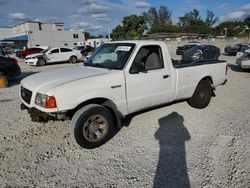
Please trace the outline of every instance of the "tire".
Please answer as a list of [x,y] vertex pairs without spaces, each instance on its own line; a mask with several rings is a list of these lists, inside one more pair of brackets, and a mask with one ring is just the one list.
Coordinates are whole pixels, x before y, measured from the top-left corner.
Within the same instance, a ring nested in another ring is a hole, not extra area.
[[195,90],[193,95],[188,101],[189,105],[195,108],[202,109],[206,108],[210,102],[212,95],[212,91],[211,82],[208,80],[201,80]]
[[84,148],[88,149],[92,149],[100,146],[107,142],[110,137],[111,137],[114,130],[114,119],[111,113],[108,109],[103,106],[94,104],[90,104],[90,105],[85,106],[76,112],[71,121],[72,135],[77,144]]
[[39,60],[38,58],[37,66],[45,66],[46,64],[46,60],[42,58],[40,58]]
[[217,60],[219,59],[219,55],[220,54],[216,53],[214,59]]
[[73,63],[77,63],[77,57],[75,56],[71,56],[69,61],[71,62],[69,63],[75,64]]

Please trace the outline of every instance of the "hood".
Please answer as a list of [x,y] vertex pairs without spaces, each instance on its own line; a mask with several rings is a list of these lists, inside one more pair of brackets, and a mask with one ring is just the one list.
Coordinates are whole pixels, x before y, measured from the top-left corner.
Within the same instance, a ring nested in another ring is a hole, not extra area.
[[41,92],[46,92],[50,89],[62,84],[77,80],[100,75],[110,72],[110,70],[106,69],[97,68],[81,66],[76,66],[74,67],[66,68],[48,71],[34,74],[26,78],[21,81],[21,85],[28,89],[32,91],[36,90],[37,92],[38,90]]
[[27,54],[26,59],[31,58],[37,57],[38,56],[42,56],[44,54],[42,53],[37,53],[29,55],[28,56]]

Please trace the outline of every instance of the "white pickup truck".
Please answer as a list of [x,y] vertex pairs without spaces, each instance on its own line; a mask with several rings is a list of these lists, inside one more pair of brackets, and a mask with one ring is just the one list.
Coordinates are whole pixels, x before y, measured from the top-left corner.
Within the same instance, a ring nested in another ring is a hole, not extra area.
[[83,57],[80,51],[81,50],[76,50],[66,47],[50,47],[39,53],[33,54],[26,56],[25,61],[26,64],[31,65],[39,66],[43,66],[50,63],[63,62],[69,61],[71,63],[77,63],[77,61],[82,60],[83,60]]
[[206,107],[209,103],[215,87],[226,83],[227,65],[225,61],[214,60],[204,61],[198,61],[186,64],[182,64],[182,62],[172,60],[165,43],[158,41],[125,41],[123,42],[113,42],[104,44],[98,48],[84,65],[34,74],[26,78],[21,81],[20,89],[21,109],[27,109],[33,121],[45,121],[51,119],[62,120],[71,119],[73,137],[79,145],[85,148],[94,148],[100,146],[108,140],[115,127],[121,128],[121,119],[127,115],[140,110],[182,99],[187,99],[189,104],[193,107],[201,109]]

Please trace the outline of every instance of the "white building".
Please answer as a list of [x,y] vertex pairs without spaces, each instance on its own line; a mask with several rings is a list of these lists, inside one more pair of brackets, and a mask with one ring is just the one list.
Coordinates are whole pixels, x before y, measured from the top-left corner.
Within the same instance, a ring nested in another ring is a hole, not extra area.
[[18,25],[12,28],[6,27],[0,27],[0,40],[8,41],[12,41],[16,44],[15,45],[21,48],[25,46],[29,47],[42,46],[64,46],[62,45],[72,46],[77,45],[78,42],[83,41],[85,40],[84,33],[81,31],[70,31],[64,30],[64,23],[45,23],[30,21]]

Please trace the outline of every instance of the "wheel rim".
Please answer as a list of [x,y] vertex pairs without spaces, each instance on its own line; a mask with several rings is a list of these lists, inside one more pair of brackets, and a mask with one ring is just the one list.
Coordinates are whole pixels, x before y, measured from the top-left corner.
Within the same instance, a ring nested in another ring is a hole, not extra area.
[[209,93],[208,89],[204,88],[203,88],[199,91],[198,95],[200,100],[202,104],[204,104],[208,102],[209,98],[208,91]]
[[75,57],[72,57],[71,60],[72,63],[76,63],[76,61],[77,61]]
[[84,123],[83,130],[83,135],[88,141],[92,142],[96,142],[102,139],[107,133],[108,127],[108,123],[105,117],[101,115],[93,115]]
[[40,61],[39,59],[39,65],[41,66],[45,65],[45,60],[41,59]]

